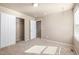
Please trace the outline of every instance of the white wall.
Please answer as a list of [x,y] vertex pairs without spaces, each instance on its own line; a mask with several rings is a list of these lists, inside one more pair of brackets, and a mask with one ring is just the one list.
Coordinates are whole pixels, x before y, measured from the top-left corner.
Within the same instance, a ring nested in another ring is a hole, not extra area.
[[67,11],[66,10],[63,14],[63,12],[59,13],[55,13],[47,16],[43,18],[43,21],[42,19],[41,23],[42,29],[41,27],[42,31],[41,29],[42,33],[42,38],[54,41],[64,42],[70,44],[72,44],[73,34],[73,15],[71,10]]

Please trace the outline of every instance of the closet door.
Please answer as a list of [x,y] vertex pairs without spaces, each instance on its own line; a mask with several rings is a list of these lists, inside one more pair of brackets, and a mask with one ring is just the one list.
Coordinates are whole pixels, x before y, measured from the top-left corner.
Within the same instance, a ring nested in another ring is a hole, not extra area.
[[16,17],[12,15],[4,14],[6,13],[1,13],[1,48],[4,47],[11,45],[16,43]]

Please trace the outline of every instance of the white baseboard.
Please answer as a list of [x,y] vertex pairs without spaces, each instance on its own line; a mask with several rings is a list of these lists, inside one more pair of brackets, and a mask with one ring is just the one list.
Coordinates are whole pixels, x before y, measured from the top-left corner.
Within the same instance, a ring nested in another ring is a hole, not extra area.
[[26,42],[30,40],[28,39],[24,41],[26,41]]
[[46,39],[44,39],[50,42],[54,42],[60,44],[68,46],[72,46],[72,44],[66,43],[55,41],[50,40]]

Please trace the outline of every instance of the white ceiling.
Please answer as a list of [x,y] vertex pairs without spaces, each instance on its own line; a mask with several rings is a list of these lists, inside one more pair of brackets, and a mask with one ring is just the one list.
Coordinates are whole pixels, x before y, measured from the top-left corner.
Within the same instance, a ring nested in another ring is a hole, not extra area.
[[50,14],[54,13],[61,12],[69,10],[73,8],[73,4],[71,3],[62,3],[60,4],[56,3],[58,4],[54,3],[40,3],[39,2],[38,7],[33,7],[33,3],[0,3],[0,5],[5,7],[10,8],[14,10],[19,11],[28,15],[36,17],[40,17]]

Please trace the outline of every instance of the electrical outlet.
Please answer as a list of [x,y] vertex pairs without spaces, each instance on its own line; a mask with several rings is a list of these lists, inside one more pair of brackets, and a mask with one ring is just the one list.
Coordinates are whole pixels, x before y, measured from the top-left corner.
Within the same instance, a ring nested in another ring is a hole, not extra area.
[[48,38],[48,36],[45,37]]

